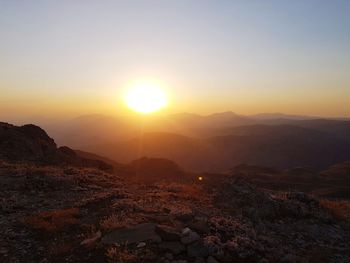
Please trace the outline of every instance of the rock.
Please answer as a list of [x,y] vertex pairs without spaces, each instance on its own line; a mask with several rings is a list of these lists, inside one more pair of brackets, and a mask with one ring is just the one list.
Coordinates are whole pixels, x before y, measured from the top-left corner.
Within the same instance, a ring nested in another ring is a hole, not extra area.
[[214,257],[210,256],[208,257],[206,262],[209,263],[219,263],[219,261],[217,261]]
[[107,244],[123,243],[128,242],[126,243],[132,244],[146,241],[148,240],[157,241],[161,238],[156,234],[155,229],[156,225],[152,223],[143,223],[145,224],[140,224],[132,227],[124,228],[115,230],[105,235],[102,239],[102,243]]
[[181,253],[182,252],[186,250],[185,246],[180,243],[181,242],[171,241],[165,241],[167,242],[163,242],[158,246],[162,249],[167,250],[171,252],[176,255]]
[[186,234],[181,238],[181,242],[186,245],[187,245],[196,241],[200,239],[200,236],[195,232],[191,230],[190,231],[186,231]]
[[140,242],[137,246],[137,248],[142,248],[146,246],[146,243],[144,242]]
[[8,160],[13,161],[44,161],[51,162],[55,160],[57,153],[57,147],[53,139],[49,137],[45,131],[39,127],[34,125],[26,125],[19,127],[12,125],[0,122],[0,159]]
[[62,147],[58,148],[54,140],[40,127],[30,124],[22,126],[16,126],[9,124],[0,122],[0,159],[8,160],[12,162],[15,161],[25,161],[52,164],[67,164],[75,166],[90,167],[112,172],[114,167],[104,162],[105,161],[88,159],[78,156],[75,151],[67,147]]
[[183,229],[182,232],[182,236],[184,236],[188,234],[191,230],[191,229],[187,227]]
[[155,231],[163,240],[168,241],[176,241],[181,239],[181,235],[180,234],[175,228],[164,225],[158,225],[155,227]]
[[98,240],[100,239],[102,235],[101,231],[97,231],[99,232],[96,232],[94,236],[91,238],[83,240],[80,244],[82,245],[89,246],[93,244]]
[[188,256],[193,258],[202,257],[207,257],[208,255],[208,249],[204,246],[203,242],[199,241],[196,242],[191,244],[187,247],[187,252]]
[[211,233],[210,232],[210,228],[209,224],[205,221],[201,220],[197,220],[199,221],[196,221],[190,224],[189,227],[194,230],[200,233],[207,234]]

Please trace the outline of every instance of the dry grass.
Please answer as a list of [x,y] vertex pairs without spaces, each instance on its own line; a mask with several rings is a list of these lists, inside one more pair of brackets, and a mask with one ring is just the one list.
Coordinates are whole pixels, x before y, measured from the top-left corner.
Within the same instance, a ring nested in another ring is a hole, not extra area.
[[333,200],[321,199],[319,203],[323,206],[336,218],[344,220],[350,220],[350,201],[342,200]]
[[113,214],[101,220],[99,225],[100,225],[101,230],[106,231],[107,231],[119,228],[125,227],[125,223],[123,221],[121,216],[116,214]]
[[28,227],[33,229],[45,231],[51,233],[60,231],[73,225],[77,225],[80,221],[76,218],[79,213],[79,208],[70,208],[68,209],[63,209],[51,211],[40,212],[25,218],[21,222]]
[[101,230],[104,231],[108,231],[112,230],[129,226],[138,223],[141,219],[134,215],[127,215],[126,213],[122,212],[117,214],[112,214],[105,218],[100,221],[99,225]]
[[112,262],[119,263],[130,263],[137,262],[137,257],[125,248],[119,247],[112,247],[107,250],[106,255]]

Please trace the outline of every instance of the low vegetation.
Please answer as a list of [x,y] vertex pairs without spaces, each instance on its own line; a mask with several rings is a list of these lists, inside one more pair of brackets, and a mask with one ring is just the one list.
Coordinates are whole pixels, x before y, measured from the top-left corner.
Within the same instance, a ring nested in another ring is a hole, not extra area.
[[224,263],[229,262],[309,262],[316,258],[317,251],[324,252],[317,262],[350,262],[350,245],[349,201],[321,199],[298,191],[277,191],[261,187],[248,178],[241,178],[234,176],[224,176],[216,181],[206,180],[183,183],[175,182],[131,183],[115,175],[89,168],[82,168],[3,163],[0,167],[1,196],[1,213],[7,216],[0,219],[0,227],[6,231],[0,237],[0,262],[87,262],[134,263],[199,262],[203,261]]
[[40,212],[30,216],[26,217],[21,222],[26,226],[33,229],[45,231],[51,233],[60,231],[72,226],[79,224],[79,219],[77,218],[79,214],[79,208],[71,208],[67,209],[61,209],[57,210]]
[[325,207],[334,217],[339,219],[344,220],[350,221],[350,201],[348,200],[337,200],[321,199],[320,201],[321,205]]

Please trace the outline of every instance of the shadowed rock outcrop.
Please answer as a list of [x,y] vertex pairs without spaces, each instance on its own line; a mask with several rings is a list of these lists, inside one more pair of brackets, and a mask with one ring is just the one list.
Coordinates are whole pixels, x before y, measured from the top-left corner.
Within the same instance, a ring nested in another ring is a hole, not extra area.
[[77,155],[75,151],[66,146],[58,148],[55,142],[44,130],[37,126],[30,124],[22,126],[17,126],[0,122],[0,159],[6,160],[12,162],[31,162],[45,164],[52,164],[61,165],[61,164],[86,167],[93,167],[108,171],[112,171],[113,167],[103,161],[83,158]]

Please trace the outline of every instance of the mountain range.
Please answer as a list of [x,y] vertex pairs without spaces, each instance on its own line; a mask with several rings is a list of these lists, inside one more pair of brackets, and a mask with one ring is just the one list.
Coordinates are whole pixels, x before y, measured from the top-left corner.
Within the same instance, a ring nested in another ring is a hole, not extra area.
[[82,116],[72,120],[45,127],[58,143],[71,146],[72,148],[97,153],[118,162],[128,162],[145,156],[157,158],[165,158],[173,160],[186,169],[194,171],[200,171],[221,172],[241,163],[269,166],[280,168],[289,168],[297,166],[309,166],[319,170],[335,163],[343,162],[350,159],[350,121],[345,119],[328,119],[305,116],[289,115],[277,113],[271,114],[260,114],[248,116],[240,115],[230,112],[224,112],[205,116],[187,113],[183,113],[164,116],[148,117],[131,121],[121,117],[117,118],[103,115],[90,115]]

